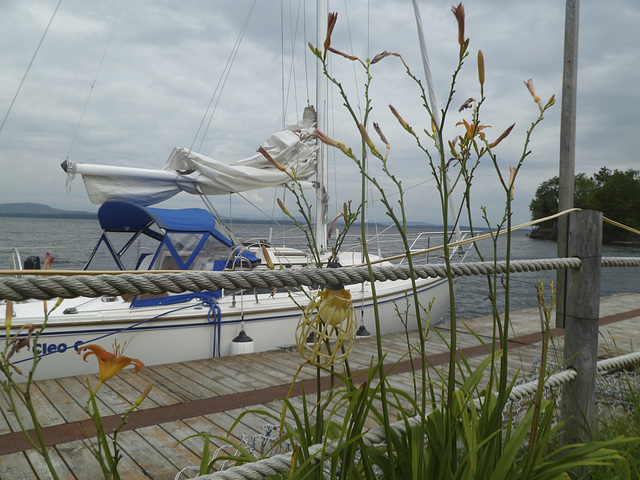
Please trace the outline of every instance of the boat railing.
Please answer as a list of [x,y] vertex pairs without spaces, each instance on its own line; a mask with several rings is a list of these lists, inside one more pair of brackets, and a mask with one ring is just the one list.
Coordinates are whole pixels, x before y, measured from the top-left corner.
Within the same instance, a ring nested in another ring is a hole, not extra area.
[[[23,270],[23,265],[21,259],[20,254],[17,248],[16,249],[15,247],[11,249],[10,258],[10,270]],[[16,277],[20,277],[20,275],[16,275]]]
[[[245,257],[241,254],[241,250],[238,250],[233,256],[233,261],[231,264],[231,270],[234,271],[238,269],[245,270],[245,265],[248,270],[252,270],[253,266],[250,260]],[[236,293],[243,295],[244,290],[238,290],[232,292],[232,301],[231,306],[233,309],[236,305]],[[255,304],[259,303],[258,298],[258,293],[256,288],[253,288],[253,292],[255,299]]]
[[[441,246],[444,244],[442,232],[420,232],[413,241],[410,246],[410,252],[418,252],[424,250],[429,250],[435,247]],[[441,251],[431,252],[427,251],[425,255],[425,264],[434,263],[440,263],[438,262],[444,259]],[[464,258],[467,252],[461,245],[454,245],[449,252],[449,258],[453,259],[457,257]],[[467,237],[469,232],[460,232],[456,239],[448,243],[454,243],[463,240]],[[401,259],[400,263],[403,263],[405,259]]]

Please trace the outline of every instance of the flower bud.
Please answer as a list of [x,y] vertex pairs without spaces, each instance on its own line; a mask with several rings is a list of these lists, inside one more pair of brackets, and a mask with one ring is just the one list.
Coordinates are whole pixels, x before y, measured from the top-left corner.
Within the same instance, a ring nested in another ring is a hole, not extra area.
[[10,331],[12,323],[13,313],[13,302],[9,300],[6,303],[5,323],[6,331],[6,338],[9,339],[10,335]]
[[397,119],[403,128],[407,129],[410,128],[408,123],[402,118],[395,108],[390,103],[389,107],[392,113]]
[[149,383],[145,389],[135,402],[133,405],[133,409],[134,409],[140,406],[140,405],[144,400],[150,392],[153,386],[153,384]]
[[293,176],[287,171],[285,167],[276,160],[268,153],[264,147],[261,146],[256,150],[276,168],[280,171],[281,171],[288,174],[287,175],[293,179]]
[[478,74],[479,82],[482,87],[483,83],[484,85],[485,77],[484,58],[481,50],[479,50],[478,53]]
[[285,215],[290,216],[291,216],[289,212],[280,198],[277,198],[277,201],[278,205]]
[[489,147],[490,148],[494,148],[496,146],[505,138],[510,134],[515,125],[515,123],[514,123],[505,130],[495,141],[488,145]]
[[374,122],[373,125],[376,132],[379,136],[382,142],[386,145],[387,149],[391,148],[390,147],[389,143],[386,138],[379,126],[379,124]]
[[348,53],[343,52],[332,47],[329,47],[328,50],[329,51],[333,53],[341,56],[349,60],[353,61],[357,61],[360,59],[356,56],[347,54]]
[[360,124],[359,123],[358,127],[361,134],[365,142],[370,149],[375,149],[375,145],[369,136],[364,125]]
[[510,197],[513,201],[514,195],[513,196],[514,189],[514,184],[517,171],[517,168],[513,167],[509,167],[510,172],[509,185],[508,183]]
[[547,103],[546,107],[549,107],[554,105],[555,103],[555,95],[552,95]]
[[388,56],[394,56],[401,57],[401,55],[397,53],[389,52],[385,51],[381,53],[376,55],[371,61],[371,65],[375,64],[383,59]]
[[265,245],[261,245],[263,256],[269,269],[273,270],[275,269],[275,265],[273,263],[271,258]]
[[540,100],[540,98],[537,94],[534,88],[532,79],[527,80],[529,81],[523,82],[529,91],[534,100],[538,105],[542,110],[541,98]]
[[452,7],[452,11],[456,18],[458,25],[458,42],[460,46],[463,46],[465,42],[465,12],[462,3],[458,3],[460,4],[456,7]]
[[359,123],[358,127],[362,137],[369,148],[372,154],[381,159],[383,158],[382,156],[376,148],[375,145],[368,134],[364,125],[360,124]]
[[325,55],[331,44],[331,36],[336,24],[338,15],[337,12],[329,13],[328,18],[327,34],[324,43],[324,49]]
[[335,140],[330,137],[321,131],[316,129],[313,135],[317,138],[323,143],[330,146],[340,149],[344,154],[350,157],[352,156],[351,150],[343,143]]

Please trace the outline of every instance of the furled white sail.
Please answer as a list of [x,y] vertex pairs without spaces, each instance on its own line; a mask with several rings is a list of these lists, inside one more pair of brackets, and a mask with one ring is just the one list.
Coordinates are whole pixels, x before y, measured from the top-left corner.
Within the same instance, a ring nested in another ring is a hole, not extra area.
[[[291,181],[289,175],[275,167],[259,153],[249,158],[226,164],[185,148],[179,147],[174,149],[162,169],[149,169],[86,164],[67,161],[62,166],[67,172],[67,191],[75,174],[81,174],[90,200],[97,205],[113,200],[129,201],[143,206],[152,205],[168,199],[182,191],[193,194],[198,193],[196,185],[207,195],[220,195],[283,185]],[[304,181],[316,173],[317,142],[314,136],[316,118],[314,108],[308,107],[305,111],[301,122],[271,136],[263,145],[266,151],[290,172],[294,169],[297,180]]]

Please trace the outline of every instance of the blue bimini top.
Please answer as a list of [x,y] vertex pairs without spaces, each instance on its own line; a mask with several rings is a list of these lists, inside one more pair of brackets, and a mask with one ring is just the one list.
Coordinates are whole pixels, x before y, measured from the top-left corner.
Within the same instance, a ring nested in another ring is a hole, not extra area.
[[227,246],[232,247],[234,243],[215,228],[216,222],[212,214],[204,209],[193,208],[176,210],[146,207],[123,201],[110,201],[101,206],[98,213],[99,221],[103,230],[124,232],[145,230],[149,234],[149,228],[154,224],[166,231],[181,232],[208,232]]

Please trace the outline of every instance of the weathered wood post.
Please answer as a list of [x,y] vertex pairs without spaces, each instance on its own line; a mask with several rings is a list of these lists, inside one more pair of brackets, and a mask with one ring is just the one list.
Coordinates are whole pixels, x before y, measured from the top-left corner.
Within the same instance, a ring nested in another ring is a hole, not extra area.
[[590,442],[594,421],[596,370],[598,343],[598,327],[599,313],[602,229],[602,213],[588,210],[570,212],[568,217],[567,256],[581,258],[581,268],[568,270],[566,286],[564,359],[566,368],[573,368],[579,373],[575,380],[563,386],[561,404],[561,418],[565,422],[561,439],[562,444]]

